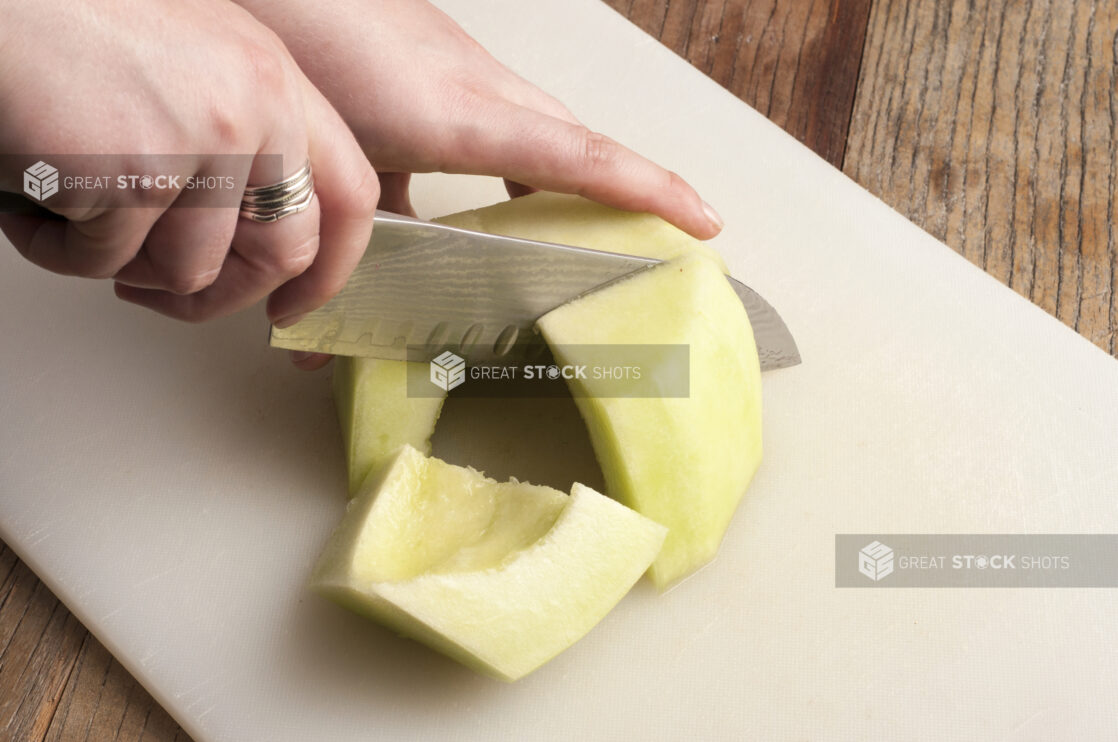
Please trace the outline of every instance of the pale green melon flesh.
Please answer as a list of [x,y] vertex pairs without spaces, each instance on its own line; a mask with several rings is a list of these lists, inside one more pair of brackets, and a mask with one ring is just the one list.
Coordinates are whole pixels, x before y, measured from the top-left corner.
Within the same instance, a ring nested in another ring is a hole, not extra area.
[[713,261],[725,272],[725,264],[715,250],[654,215],[617,210],[574,195],[540,192],[474,210],[441,217],[435,221],[457,227],[495,234],[665,260],[687,254],[698,253]]
[[578,344],[688,344],[690,357],[690,390],[687,398],[595,398],[592,379],[567,381],[578,389],[575,400],[586,423],[611,496],[670,529],[664,547],[649,571],[654,583],[661,589],[690,573],[713,558],[737,506],[761,460],[761,394],[759,361],[749,321],[742,305],[716,264],[695,254],[662,264],[555,310],[543,317],[537,325],[561,364],[587,362],[563,346]]
[[664,538],[665,528],[584,486],[575,483],[569,497],[554,489],[516,482],[498,483],[473,470],[450,465],[404,446],[390,464],[366,481],[331,538],[314,571],[311,587],[332,599],[428,645],[485,674],[510,682],[532,671],[580,639],[610,611],[652,562]]
[[[588,344],[607,336],[610,343],[686,343],[690,329],[709,326],[710,334],[723,338],[725,347],[736,346],[746,359],[712,369],[695,367],[700,355],[692,356],[692,399],[684,406],[677,400],[578,400],[612,496],[667,524],[674,531],[650,575],[662,588],[712,558],[732,512],[760,460],[760,395],[752,336],[744,312],[723,279],[709,297],[699,290],[667,303],[658,293],[664,288],[625,289],[649,294],[627,299],[636,308],[625,317],[605,322],[584,308],[584,323],[565,323],[561,338],[547,337],[551,343]],[[655,216],[619,211],[573,196],[542,192],[476,210],[450,215],[437,221],[469,229],[664,259],[685,255],[702,255],[725,271],[725,265],[715,251]],[[342,370],[335,375],[335,395],[345,437],[352,493],[368,473],[388,461],[404,442],[426,451],[444,398],[408,398],[406,391],[406,367],[403,362],[340,358]],[[725,385],[731,398],[740,393],[746,403],[724,406],[710,400],[723,392],[703,392],[698,383],[703,377],[713,390]],[[664,415],[655,433],[619,422],[630,416]],[[637,476],[646,459],[652,467],[650,476]],[[705,321],[682,322],[697,313]],[[740,438],[742,446],[719,445]],[[575,309],[556,310],[573,316]],[[598,296],[612,296],[613,287]]]
[[354,494],[367,476],[389,462],[404,444],[409,444],[425,453],[430,453],[430,439],[446,396],[409,397],[407,393],[408,362],[367,358],[339,357],[334,360],[333,393],[345,448],[350,496]]
[[[543,241],[575,245],[593,249],[665,259],[698,252],[726,268],[717,252],[654,215],[616,210],[574,195],[541,192],[478,209],[452,214],[435,220],[452,226]],[[339,358],[335,360],[334,393],[345,446],[350,495],[354,493],[368,474],[382,467],[405,442],[426,453],[445,397],[408,397],[406,390],[407,367],[403,361]]]

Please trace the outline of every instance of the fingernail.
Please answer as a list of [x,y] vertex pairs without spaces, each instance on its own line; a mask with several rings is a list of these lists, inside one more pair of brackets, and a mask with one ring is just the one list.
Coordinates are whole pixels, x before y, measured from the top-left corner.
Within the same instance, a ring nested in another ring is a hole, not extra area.
[[300,313],[277,320],[272,324],[279,329],[283,329],[291,326],[303,319],[307,315],[304,313]]
[[291,361],[296,364],[298,364],[307,361],[315,355],[313,352],[295,350],[291,350],[290,355]]
[[708,203],[704,201],[703,204],[703,210],[708,219],[717,229],[721,230],[724,225],[724,221],[715,209]]

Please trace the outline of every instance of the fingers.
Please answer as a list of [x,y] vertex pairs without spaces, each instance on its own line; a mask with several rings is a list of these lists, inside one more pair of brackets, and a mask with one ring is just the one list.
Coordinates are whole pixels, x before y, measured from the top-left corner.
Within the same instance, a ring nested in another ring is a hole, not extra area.
[[380,197],[376,208],[398,214],[415,217],[416,213],[410,201],[409,186],[411,177],[411,173],[390,172],[386,173],[377,173],[380,187]]
[[12,215],[6,220],[5,231],[15,247],[30,262],[56,273],[92,278],[105,278],[113,276],[138,253],[151,226],[162,211],[162,207],[135,207],[111,209],[86,221],[59,221],[36,216]]
[[680,176],[661,167],[605,136],[580,125],[516,105],[506,104],[458,134],[456,148],[461,154],[461,171],[499,175],[518,184],[555,191],[578,194],[620,209],[655,213],[696,237],[707,239],[721,231],[722,220]]
[[[185,321],[203,321],[243,309],[270,295],[267,316],[283,327],[330,300],[345,284],[369,242],[379,189],[377,178],[348,129],[329,105],[307,84],[303,95],[307,114],[305,137],[288,132],[285,145],[274,147],[285,152],[284,162],[311,162],[316,194],[307,210],[268,224],[238,218],[234,210],[209,214],[203,223],[191,224],[189,214],[200,210],[183,210],[149,238],[150,247],[118,275],[117,295],[122,299]],[[229,231],[233,228],[231,249],[224,253]],[[302,156],[292,140],[305,140]],[[254,177],[260,178],[262,170],[254,165]],[[173,272],[178,283],[166,280]]]
[[290,279],[303,274],[313,263],[319,251],[320,212],[316,198],[306,210],[273,223],[258,223],[245,219],[237,220],[231,247],[215,280],[205,289],[186,295],[177,295],[165,290],[132,287],[118,282],[115,288],[119,298],[184,321],[199,322],[226,315],[253,305]]
[[172,208],[167,210],[148,233],[143,249],[113,277],[116,281],[138,288],[161,289],[180,295],[197,293],[211,286],[220,274],[237,226],[237,211],[226,208]]
[[348,128],[330,105],[308,81],[305,95],[308,117],[309,155],[314,173],[317,197],[321,212],[321,228],[316,258],[307,270],[278,288],[269,299],[267,310],[269,318],[280,327],[292,324],[304,314],[323,305],[342,289],[364,253],[372,233],[374,216],[380,192],[377,176]]

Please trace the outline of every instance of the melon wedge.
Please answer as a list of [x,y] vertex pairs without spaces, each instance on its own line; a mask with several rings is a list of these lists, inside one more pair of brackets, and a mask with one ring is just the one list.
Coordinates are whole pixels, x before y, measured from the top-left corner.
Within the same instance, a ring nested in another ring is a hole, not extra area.
[[404,444],[410,445],[424,453],[430,453],[430,440],[446,396],[412,397],[407,395],[408,362],[367,358],[340,357],[334,359],[333,394],[342,434],[345,450],[350,496],[354,495],[364,480],[391,460]]
[[481,208],[440,217],[435,221],[460,228],[539,241],[571,245],[592,249],[666,260],[686,254],[696,253],[708,258],[726,272],[725,265],[717,251],[658,217],[650,214],[622,211],[593,202],[579,196],[546,192],[539,192]]
[[[657,217],[609,208],[576,196],[543,192],[438,219],[446,224],[481,231],[664,259],[687,257],[693,259],[677,278],[661,266],[551,313],[539,323],[545,339],[553,345],[608,343],[681,343],[691,345],[691,396],[687,399],[594,399],[576,396],[607,483],[608,494],[669,527],[671,533],[649,576],[662,589],[711,560],[761,457],[761,414],[759,366],[747,316],[720,273],[726,266],[715,251]],[[407,398],[404,362],[356,360],[336,378],[335,392],[347,444],[351,490],[406,443],[427,452],[443,398]],[[564,356],[562,362],[577,365],[578,359]],[[705,261],[715,268],[694,267]]]
[[[662,259],[688,254],[704,255],[725,271],[725,265],[716,251],[659,218],[649,214],[620,211],[577,196],[542,192],[481,208],[440,217],[434,221],[466,229]],[[334,396],[345,447],[350,496],[354,494],[365,478],[390,460],[404,443],[427,453],[445,397],[407,397],[407,367],[404,361],[337,357],[334,368]]]
[[594,379],[569,379],[611,496],[670,529],[663,548],[649,571],[653,581],[661,590],[713,559],[733,514],[761,460],[761,387],[759,362],[750,324],[742,305],[717,265],[698,254],[674,259],[556,309],[539,319],[538,326],[560,364],[593,363],[576,344],[686,344],[690,349],[689,397],[636,398],[595,396]]
[[569,496],[550,488],[516,482],[498,483],[475,471],[426,457],[406,444],[388,466],[369,478],[351,504],[316,565],[311,583],[317,592],[492,677],[511,682],[531,672],[583,637],[627,592],[654,559],[664,539],[665,528],[589,488],[575,483]]

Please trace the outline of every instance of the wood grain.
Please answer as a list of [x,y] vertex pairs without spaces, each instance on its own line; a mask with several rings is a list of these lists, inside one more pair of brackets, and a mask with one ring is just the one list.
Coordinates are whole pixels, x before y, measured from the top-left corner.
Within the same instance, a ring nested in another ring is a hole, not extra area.
[[688,61],[838,167],[842,164],[871,0],[614,0],[606,2]]
[[15,740],[41,740],[52,722],[65,683],[71,672],[87,632],[34,575],[5,545],[0,552],[0,691],[0,738]]
[[117,742],[189,742],[189,738],[156,702],[79,622],[8,547],[0,542],[0,740],[14,742],[62,741]]
[[45,738],[48,742],[64,742],[75,740],[126,742],[191,742],[189,737],[98,641],[88,636],[60,699],[53,722]]
[[1089,0],[877,0],[872,11],[844,169],[849,175],[937,237],[1113,355],[1118,353],[1118,297],[1115,292],[1118,258],[1112,226],[1118,173],[1118,81],[1115,51],[1118,40],[1118,3]]

